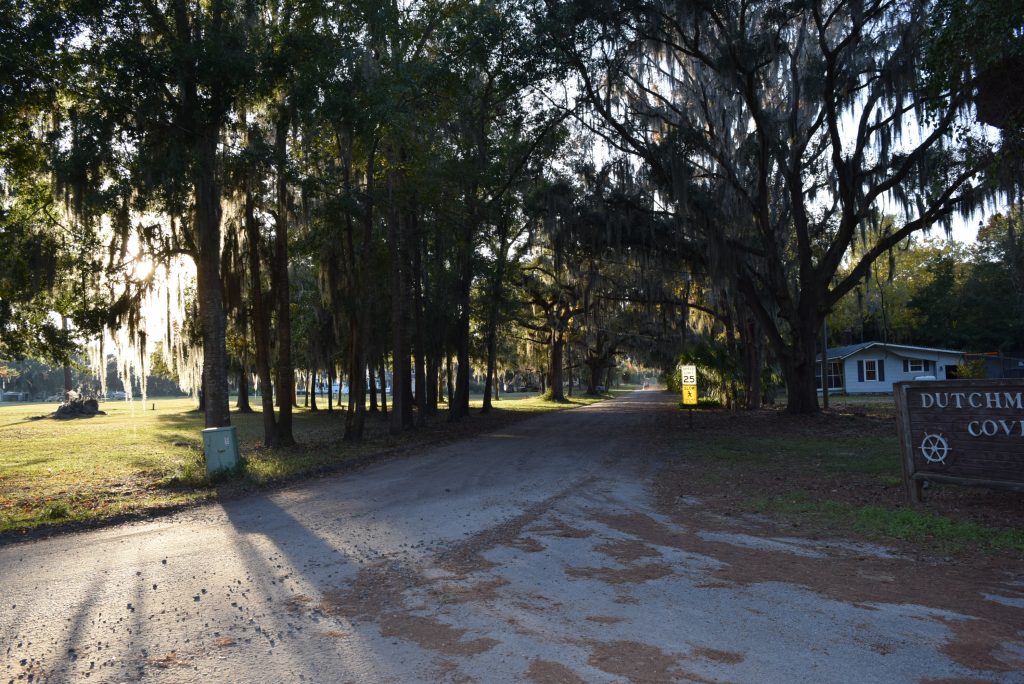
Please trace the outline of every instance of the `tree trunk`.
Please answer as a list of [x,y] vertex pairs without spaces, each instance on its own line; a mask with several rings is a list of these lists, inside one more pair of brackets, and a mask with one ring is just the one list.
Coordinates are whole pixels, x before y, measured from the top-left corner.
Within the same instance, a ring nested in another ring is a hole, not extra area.
[[800,327],[794,332],[790,354],[782,360],[782,368],[787,388],[787,412],[791,414],[813,414],[819,411],[817,396],[816,367],[816,341],[820,322],[815,320],[801,321]]
[[376,375],[372,362],[368,366],[368,385],[370,397],[369,413],[375,413],[379,412],[377,397],[378,389],[376,383]]
[[566,401],[563,384],[563,354],[565,343],[564,333],[552,329],[550,336],[549,359],[549,390],[548,399],[562,402]]
[[366,363],[362,345],[362,337],[358,328],[358,321],[356,316],[351,316],[350,321],[350,329],[351,343],[349,373],[349,411],[346,417],[346,425],[344,439],[351,442],[358,442],[362,440],[365,422],[365,383]]
[[588,385],[587,394],[592,395],[598,394],[597,387],[601,384],[600,377],[602,371],[604,367],[604,363],[599,359],[588,359],[587,364],[589,370],[588,379]]
[[[68,395],[73,389],[71,368],[66,363],[63,367],[63,374],[64,394],[66,399]],[[62,329],[66,332],[68,329],[68,321],[66,317],[62,316]]]
[[573,374],[572,345],[567,343],[565,351],[567,359],[567,382],[568,388],[567,393],[568,397],[573,397]]
[[386,359],[382,354],[380,362],[380,374],[381,411],[383,416],[386,419],[388,415],[387,390],[386,367]]
[[414,398],[412,385],[414,372],[412,356],[410,355],[404,364],[405,369],[407,370],[410,378],[405,387],[405,396],[403,404],[403,412],[408,415],[403,416],[403,423],[408,427],[414,425]]
[[817,396],[816,378],[814,372],[813,365],[805,362],[785,364],[783,368],[786,376],[787,396],[787,412],[791,414],[813,414],[819,411]]
[[333,387],[335,376],[335,369],[333,362],[328,366],[327,373],[327,392],[326,392],[328,403],[328,412],[333,412]]
[[762,379],[761,375],[762,357],[762,347],[760,334],[756,322],[752,319],[747,322],[747,340],[746,344],[747,354],[748,410],[759,410],[762,406]]
[[[441,359],[443,344],[442,324],[438,319],[433,300],[433,293],[430,267],[421,268],[421,280],[424,305],[424,348],[426,359],[426,383],[425,388],[426,404],[422,409],[427,416],[437,415],[440,398],[441,374]],[[435,265],[439,270],[443,268],[443,248],[436,244],[433,255]],[[424,248],[425,255],[431,253]]]
[[454,395],[452,359],[450,353],[445,353],[446,369],[446,385],[445,387],[449,411],[451,411]]
[[439,355],[432,353],[427,358],[426,403],[426,412],[430,415],[436,414],[438,409],[441,364]]
[[391,317],[392,321],[392,411],[390,422],[390,431],[395,434],[412,426],[412,408],[408,401],[410,376],[409,352],[407,328],[407,281],[403,250],[403,213],[395,205],[394,190],[395,178],[389,174],[389,196],[391,207],[388,219],[388,237],[391,261],[390,270],[390,282],[392,305]]
[[238,396],[236,402],[236,410],[240,413],[253,413],[249,398],[249,392],[247,364],[243,360],[238,375]]
[[[724,315],[724,320],[727,352],[730,360],[730,365],[733,363],[739,364],[739,354],[737,348],[735,330],[732,313],[733,308],[731,304],[727,302]],[[727,408],[734,413],[737,409],[737,390],[735,373],[730,371],[727,383]]]
[[492,388],[496,381],[495,377],[497,342],[498,304],[497,298],[499,285],[496,281],[491,293],[492,300],[489,305],[487,327],[487,349],[486,372],[483,403],[481,413],[488,413],[492,407]]
[[287,140],[290,118],[286,108],[282,103],[276,124],[275,139],[275,155],[277,167],[275,232],[273,282],[277,313],[277,369],[276,377],[279,394],[283,399],[280,405],[275,446],[289,446],[295,443],[292,427],[292,406],[295,391],[294,372],[291,360],[291,333],[288,228],[289,201],[286,170],[287,158]]
[[220,275],[221,246],[220,233],[221,210],[220,193],[215,171],[217,142],[217,129],[205,131],[199,146],[197,169],[194,185],[196,201],[197,261],[197,291],[204,357],[203,371],[205,428],[230,426],[228,386],[228,363],[226,347],[226,319],[223,303],[223,286]]
[[316,402],[317,396],[317,389],[318,371],[314,370],[310,370],[310,381],[307,387],[307,395],[309,398],[309,407],[311,412],[315,412],[319,410]]
[[[459,266],[456,303],[458,310],[456,329],[456,345],[457,365],[453,400],[449,410],[449,420],[456,420],[469,415],[470,335],[471,301],[473,242],[476,224],[475,209],[471,207],[469,212],[470,217],[464,224],[458,247],[458,262]],[[469,197],[475,198],[475,183]]]
[[422,426],[426,424],[426,384],[425,352],[424,348],[425,340],[423,328],[424,321],[423,310],[422,265],[422,250],[419,221],[414,218],[415,222],[410,240],[413,258],[412,269],[413,299],[413,340],[415,387],[415,395],[413,400],[417,408],[416,419],[416,426]]
[[269,319],[262,290],[262,283],[259,228],[255,214],[255,201],[251,191],[247,190],[245,200],[245,215],[244,224],[248,251],[247,255],[249,264],[251,312],[250,320],[253,330],[256,369],[260,387],[263,426],[264,430],[264,445],[269,446],[276,444],[277,425],[274,411],[273,390],[270,366]]
[[449,410],[449,420],[456,420],[469,415],[469,384],[470,362],[469,358],[471,290],[471,268],[468,264],[469,255],[463,257],[467,263],[463,268],[459,284],[458,303],[459,312],[456,331],[456,345],[457,365],[454,392]]

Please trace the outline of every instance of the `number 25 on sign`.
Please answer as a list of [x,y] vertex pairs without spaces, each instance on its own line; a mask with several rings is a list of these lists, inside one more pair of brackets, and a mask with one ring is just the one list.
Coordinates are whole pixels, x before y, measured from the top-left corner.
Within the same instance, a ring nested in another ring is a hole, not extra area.
[[696,367],[692,365],[681,366],[682,396],[684,405],[697,405],[697,388]]

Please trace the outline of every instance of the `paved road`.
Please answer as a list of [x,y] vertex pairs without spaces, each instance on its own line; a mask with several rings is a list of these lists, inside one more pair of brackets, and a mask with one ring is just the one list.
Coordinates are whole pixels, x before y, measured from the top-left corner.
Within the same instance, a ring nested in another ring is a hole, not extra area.
[[[878,682],[941,680],[1023,682],[1024,633],[996,629],[987,646],[990,659],[973,662],[954,648],[972,617],[925,605],[855,599],[795,577],[813,565],[812,574],[887,555],[881,549],[767,536],[757,528],[716,527],[700,514],[700,502],[682,499],[671,512],[653,496],[662,456],[648,438],[670,414],[671,396],[639,391],[621,399],[532,419],[505,432],[492,433],[348,474],[146,522],[0,548],[0,680],[47,682],[420,682],[625,682],[629,681]],[[1024,611],[1018,588],[990,597],[1019,619]],[[762,578],[747,571],[754,565],[766,571]]]

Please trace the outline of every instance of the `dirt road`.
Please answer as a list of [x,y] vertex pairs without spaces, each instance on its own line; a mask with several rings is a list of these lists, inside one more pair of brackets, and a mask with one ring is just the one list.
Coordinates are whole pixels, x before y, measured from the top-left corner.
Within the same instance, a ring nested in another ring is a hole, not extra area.
[[880,548],[838,540],[816,541],[785,536],[758,520],[719,519],[691,498],[667,496],[657,486],[669,449],[649,437],[673,418],[670,395],[647,391],[580,409],[544,415],[511,428],[347,474],[145,522],[0,548],[0,682],[348,682],[592,682],[724,681],[739,682],[1024,682],[1024,586],[1009,576],[964,577],[947,567],[912,562]]

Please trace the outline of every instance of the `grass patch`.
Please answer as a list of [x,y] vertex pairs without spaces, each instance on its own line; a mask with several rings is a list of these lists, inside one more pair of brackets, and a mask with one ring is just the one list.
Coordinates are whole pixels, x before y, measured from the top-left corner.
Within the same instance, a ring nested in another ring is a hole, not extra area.
[[891,537],[914,542],[936,542],[952,551],[959,551],[967,547],[979,546],[990,549],[1024,551],[1024,529],[1001,530],[981,525],[970,520],[955,520],[928,512],[909,509],[890,510],[868,505],[855,511],[854,526],[859,530],[871,534]]
[[770,466],[784,460],[787,468],[794,460],[807,467],[814,467],[833,474],[886,476],[899,478],[898,442],[895,434],[890,438],[868,437],[834,437],[795,435],[769,435],[754,437],[747,435],[727,435],[718,435],[700,446],[707,457],[739,465],[757,465]]
[[801,516],[813,516],[821,522],[836,522],[850,511],[850,507],[840,502],[819,499],[812,497],[805,492],[797,490],[778,497],[760,497],[751,501],[751,510],[758,512],[768,512],[790,517]]
[[[503,396],[492,404],[494,409],[505,411],[535,413],[567,408],[590,405],[608,398],[614,395],[607,393],[600,395],[575,395],[571,397],[566,397],[564,401],[558,401],[551,399],[549,392],[542,395],[530,394],[514,394],[510,393]],[[482,408],[482,399],[471,399],[470,404],[471,408]]]
[[213,498],[228,491],[237,491],[332,469],[377,453],[465,436],[544,412],[592,404],[604,397],[572,397],[565,403],[553,403],[531,394],[502,395],[488,415],[478,413],[483,399],[471,400],[471,418],[449,425],[444,409],[424,427],[395,436],[389,434],[388,425],[380,415],[367,415],[364,442],[354,444],[343,441],[345,412],[297,408],[294,415],[294,432],[299,446],[283,449],[266,448],[262,443],[262,417],[258,410],[251,414],[231,413],[244,463],[239,472],[209,480],[201,445],[202,416],[189,398],[151,399],[146,402],[103,402],[100,407],[109,415],[64,421],[30,419],[54,411],[55,404],[0,404],[0,534],[46,525],[75,523],[182,505]]
[[819,498],[800,490],[795,490],[779,496],[750,499],[747,507],[748,511],[772,515],[787,522],[802,524],[830,533],[855,531],[875,539],[892,539],[935,547],[944,552],[957,553],[970,549],[1024,551],[1024,529],[996,529],[968,520],[958,520],[926,511],[904,508],[887,508],[879,506],[856,506],[842,501]]
[[65,502],[51,502],[45,506],[41,512],[41,518],[47,521],[58,521],[69,517],[70,510]]

